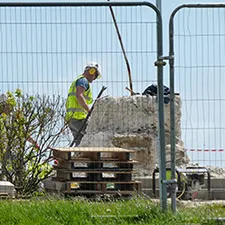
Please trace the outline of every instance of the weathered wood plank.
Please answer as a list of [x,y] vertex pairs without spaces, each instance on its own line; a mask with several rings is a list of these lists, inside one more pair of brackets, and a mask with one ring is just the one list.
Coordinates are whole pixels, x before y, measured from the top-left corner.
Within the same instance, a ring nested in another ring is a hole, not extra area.
[[65,182],[69,184],[72,183],[86,183],[101,184],[113,184],[111,183],[120,184],[138,184],[143,182],[139,181],[133,180],[129,181],[84,181],[80,180],[82,181],[77,180],[76,182],[72,181],[67,181]]
[[72,193],[77,194],[109,194],[124,195],[128,195],[137,193],[137,191],[135,190],[130,190],[132,191],[127,190],[123,191],[125,190],[104,190],[106,191],[98,190],[79,190],[73,189],[75,190],[68,191],[64,191],[65,195],[66,193],[69,194],[74,194]]
[[107,173],[124,174],[130,174],[135,172],[133,169],[127,168],[128,169],[124,168],[112,168],[94,169],[76,168],[76,170],[73,169],[59,168],[56,166],[54,166],[54,169],[59,172],[68,173]]
[[75,158],[77,159],[71,159],[66,161],[68,162],[72,162],[87,163],[112,163],[121,164],[119,163],[126,164],[136,164],[139,162],[135,160],[124,160],[122,161],[118,159],[114,159],[110,158],[98,160],[91,160],[88,158]]
[[136,151],[127,149],[122,148],[112,147],[67,147],[61,148],[63,147],[59,148],[55,147],[50,149],[54,151],[65,152],[110,152],[127,153],[133,153]]

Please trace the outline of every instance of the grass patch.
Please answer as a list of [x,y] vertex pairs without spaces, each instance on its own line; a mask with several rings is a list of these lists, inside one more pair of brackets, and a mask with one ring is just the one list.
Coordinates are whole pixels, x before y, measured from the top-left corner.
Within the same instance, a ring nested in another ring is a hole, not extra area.
[[207,225],[214,224],[225,224],[220,218],[225,217],[225,206],[221,204],[217,204],[201,206],[190,208],[178,208],[178,212],[174,214],[169,210],[166,212],[162,212],[160,206],[149,199],[141,197],[136,197],[127,200],[109,199],[107,201],[101,200],[92,201],[87,199],[73,198],[68,199],[62,198],[45,197],[43,198],[28,200],[0,200],[0,224],[19,224],[26,225],[31,224],[50,225],[67,224],[98,225],[105,224],[109,225],[120,224],[126,225],[127,224],[149,224],[160,225],[164,224],[168,225],[191,224],[203,224]]

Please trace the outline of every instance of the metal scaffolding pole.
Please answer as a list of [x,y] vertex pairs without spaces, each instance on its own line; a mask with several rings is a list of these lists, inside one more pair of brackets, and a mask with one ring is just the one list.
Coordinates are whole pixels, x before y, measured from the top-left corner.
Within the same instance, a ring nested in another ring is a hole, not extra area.
[[[158,61],[159,59],[158,66],[158,79],[157,77],[158,85],[158,104],[159,116],[158,114],[159,122],[159,147],[158,145],[159,151],[159,173],[160,177],[159,181],[160,195],[160,200],[161,206],[163,210],[167,210],[167,194],[166,173],[166,168],[165,163],[166,165],[165,154],[165,140],[164,119],[164,112],[163,91],[163,63],[162,56],[163,58],[163,53],[162,48],[163,50],[163,46],[162,39],[161,42],[158,42],[158,48],[160,49],[158,52]],[[156,0],[156,5],[158,9],[160,16],[157,15],[157,28],[160,24],[162,25],[161,3],[161,0]],[[161,29],[161,38],[163,37],[163,32]]]
[[156,0],[156,5],[160,12],[162,11],[161,8],[161,0]]
[[[174,140],[175,136],[174,131],[173,129],[171,132],[171,178],[170,178],[172,182],[171,182],[173,189],[172,187],[171,204],[171,208],[173,212],[176,212],[176,185],[175,181],[176,177],[175,162],[176,161],[175,156],[175,151]],[[159,184],[163,187],[160,188],[163,190],[162,193],[163,196],[161,197],[164,204],[165,205],[167,206],[167,196],[165,196],[165,189],[167,189],[166,185],[167,181],[166,180],[162,180],[162,182],[163,182],[165,186],[163,186],[163,184]],[[172,123],[171,128],[173,127],[174,119],[174,103],[175,102],[171,101],[171,123]],[[162,17],[162,0],[156,0],[156,5]],[[161,168],[161,176],[164,177],[165,177],[166,169],[163,165]],[[172,82],[170,85],[170,87],[174,85]],[[171,83],[171,80],[170,81]]]

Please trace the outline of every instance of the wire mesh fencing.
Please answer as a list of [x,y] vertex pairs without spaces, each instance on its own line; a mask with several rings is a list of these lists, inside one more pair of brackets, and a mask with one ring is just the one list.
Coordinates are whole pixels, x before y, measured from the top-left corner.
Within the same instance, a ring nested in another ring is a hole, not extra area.
[[224,6],[206,6],[201,6],[181,7],[174,18],[174,28],[175,82],[175,91],[181,94],[182,106],[182,120],[181,124],[182,130],[182,137],[187,152],[192,162],[202,165],[225,167],[224,135],[225,129],[225,123],[223,115],[224,105],[223,89],[225,80],[223,75],[225,66],[224,57],[224,40],[225,36],[224,23]]
[[[27,128],[25,135],[13,146],[19,147],[24,155],[39,159],[35,163],[39,165],[43,159],[49,158],[48,146],[60,148],[52,156],[63,160],[53,161],[53,166],[57,167],[57,186],[63,180],[79,180],[80,182],[68,182],[66,191],[76,191],[80,189],[87,192],[93,187],[92,179],[99,181],[97,185],[102,190],[113,191],[117,186],[116,190],[133,190],[136,184],[131,182],[131,175],[133,171],[132,165],[136,163],[126,152],[121,155],[117,155],[117,149],[110,155],[105,154],[102,148],[98,155],[73,154],[62,152],[60,147],[68,147],[73,138],[69,129],[64,127],[65,103],[70,86],[77,76],[82,74],[88,62],[97,62],[101,67],[102,78],[91,83],[94,101],[102,86],[106,86],[107,90],[104,94],[111,97],[105,97],[103,105],[98,107],[93,114],[99,117],[91,119],[93,127],[88,129],[89,135],[84,145],[94,147],[113,147],[112,143],[108,143],[109,133],[114,131],[118,136],[124,132],[137,134],[143,131],[147,133],[151,125],[151,113],[149,107],[145,114],[136,114],[135,108],[143,109],[144,104],[137,99],[130,100],[132,107],[126,102],[121,101],[121,97],[127,98],[131,95],[129,73],[132,78],[132,91],[141,94],[147,86],[156,82],[157,76],[155,63],[157,56],[157,29],[156,14],[146,6],[136,7],[128,6],[112,7],[116,20],[116,24],[109,6],[98,6],[69,4],[57,3],[48,4],[42,3],[16,4],[0,4],[0,36],[1,40],[0,47],[0,93],[6,93],[18,103],[17,111],[21,112],[17,124],[23,124],[23,129]],[[121,47],[120,38],[123,42],[130,69],[130,72]],[[152,102],[154,110],[152,120],[157,118],[156,98]],[[32,180],[26,184],[22,183],[17,184],[19,190],[25,186],[28,191]],[[92,174],[85,177],[75,176],[73,170],[85,175]],[[23,169],[19,165],[12,168],[17,172]],[[95,163],[88,161],[87,157],[94,157]],[[118,140],[115,144],[119,147],[125,147]],[[148,125],[145,131],[142,126],[147,121]],[[7,144],[14,143],[12,135]],[[32,137],[33,143],[24,142]],[[119,37],[115,24],[117,25],[121,37]],[[143,141],[137,139],[135,146]],[[103,171],[100,167],[107,164]],[[36,106],[33,112],[30,106]],[[43,170],[36,168],[39,174]],[[27,129],[32,123],[32,130]],[[99,139],[93,138],[95,133]],[[51,118],[55,118],[53,125]],[[83,156],[78,160],[76,156]],[[35,102],[34,98],[41,100]],[[35,178],[40,181],[40,176]],[[149,104],[149,98],[145,99]],[[24,143],[21,147],[18,143]],[[77,163],[71,163],[76,159]],[[28,179],[33,178],[34,173]],[[64,188],[66,184],[61,184]]]

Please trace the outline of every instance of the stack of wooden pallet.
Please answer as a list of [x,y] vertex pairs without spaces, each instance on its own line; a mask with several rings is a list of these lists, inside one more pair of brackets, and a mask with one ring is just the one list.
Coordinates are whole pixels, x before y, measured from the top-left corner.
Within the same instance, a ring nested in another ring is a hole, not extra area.
[[138,162],[131,159],[132,150],[129,150],[120,148],[90,147],[71,147],[69,148],[53,148],[53,155],[57,160],[58,164],[53,167],[56,171],[56,176],[51,179],[45,186],[46,189],[60,191],[64,193],[71,194],[93,195],[98,194],[129,195],[139,192],[141,192],[141,182],[132,180],[132,176],[134,172],[133,165]]

